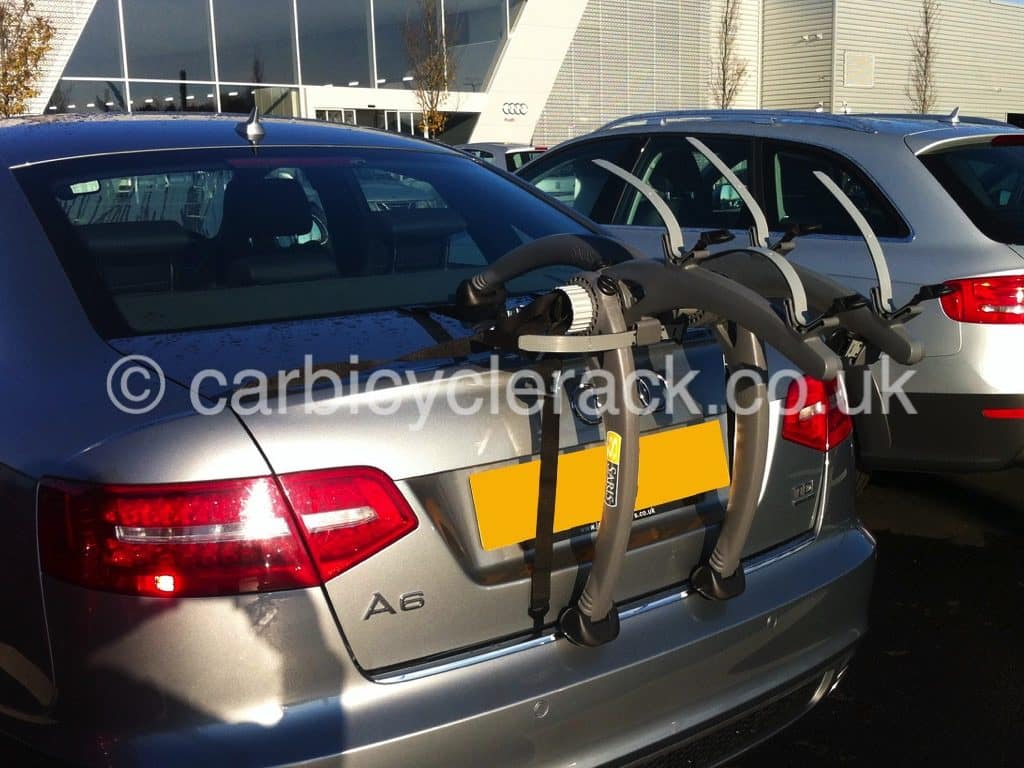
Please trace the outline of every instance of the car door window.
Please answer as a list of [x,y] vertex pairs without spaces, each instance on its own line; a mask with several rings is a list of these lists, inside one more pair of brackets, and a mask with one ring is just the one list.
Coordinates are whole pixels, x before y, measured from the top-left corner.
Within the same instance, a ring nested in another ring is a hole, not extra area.
[[767,215],[772,229],[782,231],[795,224],[820,227],[821,234],[838,235],[858,235],[859,231],[849,215],[813,174],[822,170],[845,192],[880,237],[907,237],[909,230],[886,197],[850,162],[831,153],[811,148],[770,142],[766,154],[768,169]]
[[[749,226],[751,218],[738,193],[710,161],[681,135],[665,135],[653,137],[641,155],[635,174],[656,190],[669,206],[683,227],[706,229],[741,229]],[[745,185],[749,185],[752,145],[751,140],[728,137],[703,137],[704,143],[725,162]],[[614,224],[646,226],[662,226],[661,217],[650,203],[638,192],[630,191],[625,196],[614,218]]]
[[551,196],[597,222],[610,224],[626,184],[593,163],[593,159],[605,159],[627,169],[631,169],[643,140],[638,137],[621,137],[572,146],[562,151],[554,151],[524,168],[523,178]]

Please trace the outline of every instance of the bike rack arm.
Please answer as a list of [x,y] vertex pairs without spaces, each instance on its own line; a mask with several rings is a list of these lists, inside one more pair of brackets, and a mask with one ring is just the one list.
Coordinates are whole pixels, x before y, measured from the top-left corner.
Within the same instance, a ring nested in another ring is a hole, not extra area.
[[498,312],[505,307],[505,283],[534,270],[554,266],[569,266],[584,270],[592,270],[636,257],[629,247],[617,240],[595,234],[555,234],[528,242],[503,255],[484,270],[461,283],[456,290],[456,305],[462,316],[483,315]]
[[[777,297],[788,301],[787,309],[793,327],[808,329],[815,325],[809,318],[809,305],[807,292],[802,278],[792,263],[776,252],[767,248],[751,247],[715,253],[701,260],[702,264],[713,260],[717,261],[727,254],[745,253],[756,257],[776,272],[785,288],[785,292],[779,292]],[[752,271],[748,275],[750,280],[741,280],[742,284],[756,286],[761,295],[771,295],[762,289],[773,281],[766,281],[761,271]],[[735,279],[734,275],[708,267]]]
[[818,336],[804,337],[788,327],[779,317],[765,298],[747,287],[714,272],[698,267],[670,270],[653,261],[634,261],[616,265],[605,270],[605,274],[625,282],[639,285],[644,293],[644,297],[626,311],[627,324],[634,323],[645,316],[655,316],[680,308],[705,311],[723,319],[731,321],[753,333],[764,342],[774,347],[809,375],[822,380],[833,380],[842,368],[840,359]]
[[[924,354],[923,345],[909,338],[902,324],[889,322],[880,317],[868,306],[856,306],[846,309],[838,308],[852,296],[849,289],[831,278],[797,264],[785,261],[797,276],[806,293],[809,309],[820,314],[833,315],[845,329],[901,364],[912,365],[920,361]],[[754,258],[748,249],[737,249],[716,253],[707,268],[745,285],[753,287],[764,296],[787,298],[791,289],[789,282],[782,279],[780,274],[759,258]]]
[[895,310],[891,277],[883,250],[872,228],[853,202],[829,176],[821,171],[814,171],[814,175],[819,181],[836,199],[855,223],[867,246],[876,275],[878,286],[871,291],[876,312],[883,316],[891,315]]
[[765,247],[769,241],[769,230],[766,218],[763,211],[747,187],[721,158],[701,141],[693,137],[687,137],[687,141],[702,154],[723,176],[735,190],[750,212],[754,221],[754,246]]
[[611,162],[603,159],[595,159],[591,162],[603,169],[622,179],[642,193],[648,202],[654,207],[665,224],[668,234],[670,253],[677,257],[682,255],[685,250],[685,242],[680,225],[676,217],[662,197],[649,185],[634,175]]

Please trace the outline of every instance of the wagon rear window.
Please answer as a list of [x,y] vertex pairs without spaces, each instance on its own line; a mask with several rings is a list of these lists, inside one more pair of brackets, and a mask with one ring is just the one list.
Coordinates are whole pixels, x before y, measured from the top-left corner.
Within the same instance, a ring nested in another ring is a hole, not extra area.
[[981,145],[969,145],[923,155],[921,160],[976,226],[990,239],[1009,244],[1024,245],[1024,134],[1015,134]]
[[[539,197],[462,157],[415,151],[343,149],[260,150],[258,156],[247,149],[149,153],[59,162],[22,169],[18,175],[87,311],[101,332],[109,337],[254,323],[449,302],[457,284],[521,243],[553,233],[585,231],[583,226]],[[532,276],[515,287],[524,291],[544,289],[561,277],[552,272]]]

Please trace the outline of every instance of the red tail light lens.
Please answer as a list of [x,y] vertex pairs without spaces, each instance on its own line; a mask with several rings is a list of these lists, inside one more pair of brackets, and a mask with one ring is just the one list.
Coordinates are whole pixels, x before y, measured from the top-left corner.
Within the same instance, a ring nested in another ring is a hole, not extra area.
[[[390,479],[375,470],[359,468],[295,474],[282,479],[290,497],[301,505],[301,531],[276,481],[268,477],[197,483],[157,485],[101,485],[44,479],[39,493],[39,531],[42,568],[47,574],[88,588],[138,595],[186,597],[264,592],[315,586],[366,558],[414,528],[417,520]],[[369,492],[367,477],[374,478]]]
[[416,528],[417,518],[392,480],[380,470],[362,467],[284,475],[280,478],[288,499],[302,524],[322,580],[326,581],[377,553]]
[[841,443],[852,433],[853,425],[850,417],[841,407],[838,381],[824,382],[806,376],[802,381],[792,382],[787,393],[782,432],[784,439],[817,450],[825,452]]
[[1014,276],[984,277],[950,281],[946,284],[955,290],[940,299],[944,312],[954,320],[967,323],[994,324],[1024,324],[1024,275]]

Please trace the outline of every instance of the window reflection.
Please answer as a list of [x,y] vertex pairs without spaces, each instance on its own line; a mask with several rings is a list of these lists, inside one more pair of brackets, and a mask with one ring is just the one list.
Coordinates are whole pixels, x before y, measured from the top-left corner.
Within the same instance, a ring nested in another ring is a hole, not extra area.
[[369,0],[350,0],[340,3],[336,0],[301,0],[298,5],[298,25],[304,84],[364,87],[372,87]]
[[294,47],[294,26],[291,0],[214,0],[214,12],[219,76],[223,79],[243,82],[292,83],[297,82]]
[[490,68],[496,57],[500,45],[506,34],[505,0],[445,0],[445,27],[450,51],[456,63],[454,90],[469,91],[480,91],[485,89]]
[[221,111],[228,113],[249,113],[255,104],[261,114],[282,117],[292,117],[300,115],[299,96],[298,89],[282,87],[222,84],[220,88],[221,104]]
[[128,75],[132,78],[200,81],[213,79],[212,54],[208,0],[123,0],[128,69]]
[[216,98],[215,89],[212,84],[190,84],[156,83],[134,81],[130,82],[132,110],[136,112],[211,112],[216,111]]
[[419,3],[411,3],[406,0],[375,0],[374,8],[377,60],[377,86],[385,88],[410,88],[412,84],[406,41],[406,30],[412,25],[421,25]]
[[107,112],[126,111],[124,95],[125,91],[124,82],[119,80],[99,81],[60,80],[45,110],[46,114],[65,113],[69,112],[97,114]]
[[[97,0],[47,108],[47,112],[118,109],[204,111],[217,104],[219,94],[224,111],[246,112],[262,98],[278,114],[299,115],[298,85],[300,60],[303,84],[342,87],[415,89],[408,53],[407,30],[423,29],[422,6],[415,0],[123,0],[123,38],[117,0]],[[483,91],[508,32],[525,5],[525,0],[445,0],[436,4],[443,20],[456,73],[452,91]],[[252,84],[272,83],[276,87],[261,86],[257,100]],[[125,79],[131,84],[132,104],[127,103]]]
[[509,5],[509,28],[513,30],[525,5],[527,0],[510,0]]
[[117,0],[98,0],[81,35],[78,40],[64,72],[64,76],[93,77],[123,77],[119,20]]

